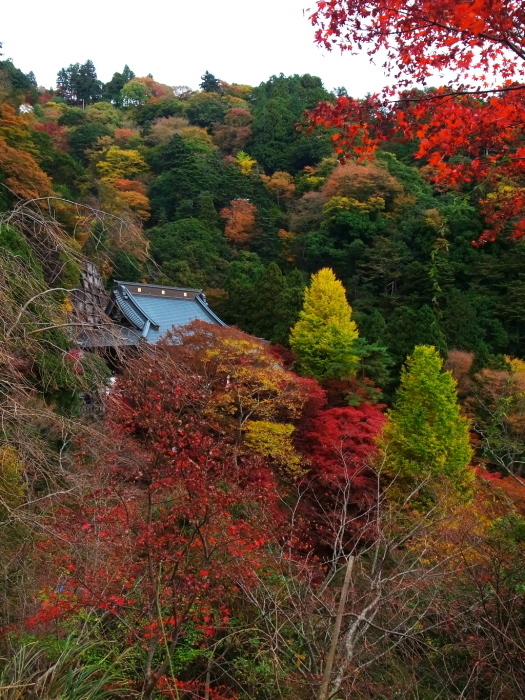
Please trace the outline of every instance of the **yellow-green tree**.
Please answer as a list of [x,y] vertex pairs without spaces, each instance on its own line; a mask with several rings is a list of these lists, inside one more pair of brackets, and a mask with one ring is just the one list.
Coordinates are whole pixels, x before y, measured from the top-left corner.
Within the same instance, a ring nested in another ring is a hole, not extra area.
[[298,321],[291,331],[290,344],[296,354],[298,368],[302,374],[321,381],[327,379],[347,379],[355,374],[359,359],[355,351],[355,342],[358,337],[357,326],[351,318],[352,310],[347,301],[344,287],[330,268],[324,268],[312,276],[310,287],[305,292],[303,308]]
[[137,150],[123,150],[115,146],[111,146],[108,151],[104,160],[100,162],[96,165],[102,180],[112,183],[118,179],[131,179],[136,176],[147,171],[148,167],[146,162]]
[[403,369],[395,406],[389,413],[389,422],[384,433],[384,445],[387,467],[390,474],[418,482],[428,479],[432,483],[449,483],[459,492],[468,495],[475,473],[469,467],[472,452],[469,442],[469,425],[467,419],[461,416],[456,393],[456,383],[450,372],[443,372],[441,356],[433,346],[417,346]]

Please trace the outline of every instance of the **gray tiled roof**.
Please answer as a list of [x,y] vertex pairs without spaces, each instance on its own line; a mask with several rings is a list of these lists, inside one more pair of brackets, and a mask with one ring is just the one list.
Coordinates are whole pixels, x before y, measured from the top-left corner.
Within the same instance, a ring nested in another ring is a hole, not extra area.
[[123,293],[122,289],[116,288],[114,291],[114,298],[119,308],[129,321],[138,328],[143,329],[146,319],[144,319],[137,308],[136,304],[131,303],[128,296]]
[[112,294],[112,303],[108,308],[108,312],[111,316],[115,304],[130,324],[140,331],[148,343],[154,344],[172,328],[185,325],[197,319],[218,325],[225,325],[211,310],[207,305],[204,296],[200,290],[166,287],[133,283],[126,283],[118,282]]

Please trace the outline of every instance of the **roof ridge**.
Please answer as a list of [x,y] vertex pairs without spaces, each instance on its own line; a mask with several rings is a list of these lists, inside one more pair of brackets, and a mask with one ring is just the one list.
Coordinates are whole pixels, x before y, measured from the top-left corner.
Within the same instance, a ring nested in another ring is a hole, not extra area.
[[161,289],[194,292],[198,294],[203,293],[203,289],[181,287],[177,287],[162,285],[147,283],[127,282],[123,281],[115,280],[115,284],[126,287],[130,285],[135,286],[147,287]]

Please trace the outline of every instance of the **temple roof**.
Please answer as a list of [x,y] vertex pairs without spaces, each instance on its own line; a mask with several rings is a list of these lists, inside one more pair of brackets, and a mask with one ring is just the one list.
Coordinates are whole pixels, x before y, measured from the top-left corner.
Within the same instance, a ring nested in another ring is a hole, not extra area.
[[149,343],[154,344],[172,328],[185,325],[197,319],[221,326],[225,325],[213,312],[207,305],[205,296],[200,289],[181,288],[147,284],[117,281],[106,310],[107,315],[119,323],[141,332],[136,334],[138,339],[142,337]]

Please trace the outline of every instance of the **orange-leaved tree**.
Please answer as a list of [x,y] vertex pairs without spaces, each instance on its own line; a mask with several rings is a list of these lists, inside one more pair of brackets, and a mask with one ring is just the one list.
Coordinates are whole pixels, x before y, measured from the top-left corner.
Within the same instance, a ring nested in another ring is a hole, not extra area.
[[221,217],[226,220],[225,235],[229,242],[238,245],[243,245],[249,242],[255,233],[256,227],[256,217],[257,209],[255,205],[247,199],[236,199],[231,201],[229,206],[222,209],[220,213]]

